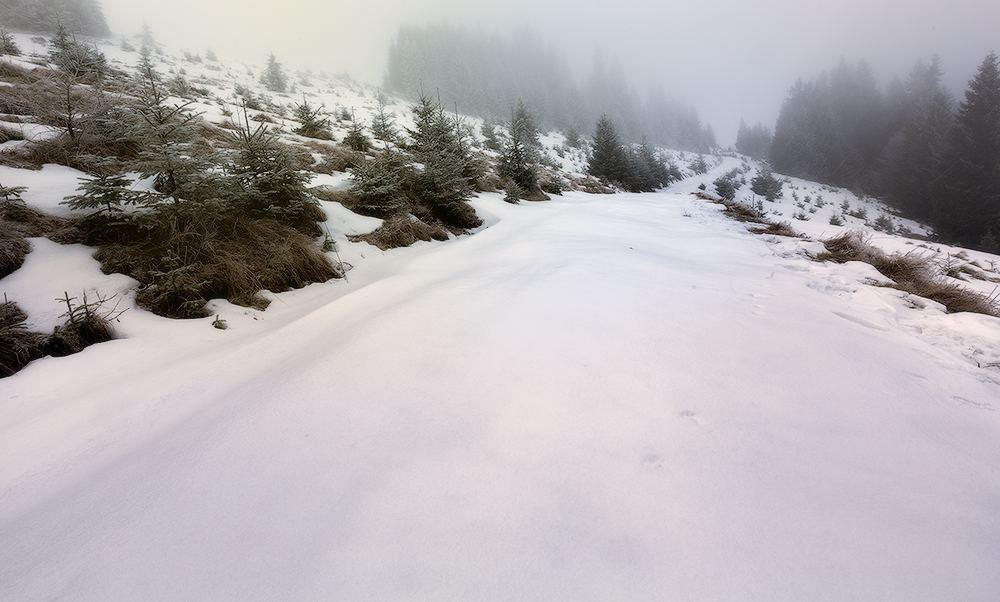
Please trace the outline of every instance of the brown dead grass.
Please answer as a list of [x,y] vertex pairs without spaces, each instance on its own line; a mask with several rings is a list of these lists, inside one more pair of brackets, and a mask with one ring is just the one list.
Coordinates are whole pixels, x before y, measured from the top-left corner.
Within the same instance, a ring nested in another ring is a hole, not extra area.
[[994,301],[981,294],[945,280],[940,276],[940,268],[928,257],[911,252],[904,254],[897,253],[889,254],[871,245],[860,231],[847,231],[842,235],[823,241],[826,251],[816,256],[816,261],[833,261],[839,263],[850,261],[860,261],[870,264],[891,281],[890,287],[912,294],[934,300],[944,305],[949,313],[971,312],[1000,317],[1000,311]]
[[20,268],[31,248],[22,230],[13,223],[0,217],[0,279]]
[[381,226],[372,232],[364,235],[349,235],[348,238],[353,242],[367,242],[383,250],[409,246],[418,241],[429,241],[433,240],[444,241],[449,239],[448,231],[438,224],[429,224],[413,219],[407,215],[395,215],[385,220]]
[[701,191],[692,193],[700,199],[724,206],[723,214],[739,222],[759,224],[761,226],[749,227],[750,233],[765,235],[773,235],[797,238],[806,238],[802,234],[793,229],[788,222],[774,222],[761,215],[755,209],[739,202],[722,199]]
[[204,303],[210,298],[223,298],[243,306],[262,308],[268,304],[258,293],[263,289],[279,292],[344,276],[328,259],[314,239],[292,228],[271,220],[253,220],[242,217],[201,213],[197,215],[159,220],[154,231],[111,232],[103,242],[98,242],[99,250],[95,255],[105,271],[126,273],[144,285],[136,299],[140,305],[160,315],[179,318],[200,317],[204,315]]

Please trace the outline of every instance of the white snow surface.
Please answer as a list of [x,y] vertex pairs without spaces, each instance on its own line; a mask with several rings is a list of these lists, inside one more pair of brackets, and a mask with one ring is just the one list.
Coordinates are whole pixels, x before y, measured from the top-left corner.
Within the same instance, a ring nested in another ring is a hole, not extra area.
[[[27,312],[31,328],[46,332],[60,322],[58,296],[117,297],[119,339],[64,358],[44,358],[0,382],[0,600],[289,601],[479,600],[996,601],[1000,579],[1000,319],[974,314],[948,314],[935,302],[871,284],[886,280],[866,263],[822,264],[809,259],[822,245],[805,240],[757,236],[690,193],[744,162],[740,157],[709,158],[710,173],[692,176],[693,153],[667,153],[689,177],[659,194],[565,195],[544,203],[505,204],[496,193],[472,201],[485,224],[476,234],[386,252],[346,239],[382,223],[324,201],[333,259],[351,265],[348,278],[275,294],[265,312],[212,300],[210,309],[229,329],[212,328],[213,318],[177,322],[135,308],[135,281],[102,273],[91,248],[36,239],[23,267],[0,281],[0,290]],[[790,178],[779,201],[763,204],[769,215],[816,239],[873,222],[885,208],[845,191]],[[233,82],[256,87],[260,66],[222,58],[197,64],[165,55],[162,66],[216,95],[196,108],[217,124],[234,105]],[[377,92],[341,78],[297,73],[297,91],[272,98],[286,107],[302,99],[370,119]],[[69,216],[63,197],[74,194],[81,172],[47,165],[37,173],[0,167],[0,184],[29,187],[22,197],[33,207]],[[873,245],[973,265],[996,280],[998,257],[869,231]],[[127,67],[139,56],[105,44],[109,59]],[[583,152],[564,148],[564,169],[583,170]],[[312,184],[343,188],[347,174],[315,177]],[[390,99],[399,126],[410,123],[406,103]],[[995,282],[967,279],[962,285],[993,295]],[[891,215],[894,226],[921,233],[921,226]],[[557,135],[543,138],[553,154],[563,139]],[[736,197],[753,201],[746,183]],[[24,36],[22,50],[38,51]]]
[[[546,203],[511,205],[488,193],[473,201],[490,225],[471,236],[382,253],[366,244],[338,243],[354,267],[348,278],[281,294],[263,313],[216,301],[213,308],[232,328],[215,330],[210,320],[172,321],[131,308],[117,325],[124,337],[69,357],[38,360],[0,385],[0,600],[55,600],[995,600],[1000,587],[1000,371],[974,361],[1000,344],[1000,319],[977,315],[947,315],[935,304],[864,283],[878,274],[866,264],[818,264],[803,255],[812,242],[757,237],[689,193],[567,195]],[[87,268],[37,260],[0,283],[12,299],[35,282],[58,283],[98,264]],[[128,283],[104,282],[104,292],[131,296]],[[46,241],[35,250],[45,256],[59,248]],[[86,262],[79,246],[64,249]]]

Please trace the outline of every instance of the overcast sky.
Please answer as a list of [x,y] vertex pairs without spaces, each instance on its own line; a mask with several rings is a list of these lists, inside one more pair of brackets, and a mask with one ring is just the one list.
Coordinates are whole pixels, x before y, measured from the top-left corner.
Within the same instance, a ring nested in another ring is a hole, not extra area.
[[400,25],[447,21],[502,32],[525,24],[536,28],[585,70],[599,45],[607,58],[616,54],[642,92],[650,78],[663,83],[675,96],[696,106],[703,120],[713,126],[721,144],[732,144],[740,118],[773,126],[785,94],[797,77],[810,78],[834,66],[842,56],[853,62],[867,57],[883,87],[894,74],[904,77],[917,58],[929,59],[935,52],[941,56],[946,83],[959,95],[988,51],[1000,49],[1000,3],[995,0],[836,0],[703,0],[699,3],[629,0],[590,2],[583,0],[287,0],[267,2],[259,0],[102,0],[114,36],[137,33],[144,18],[158,40],[198,53],[210,47],[218,53],[263,62],[272,51],[286,68],[349,73],[357,80],[380,84],[389,42]]

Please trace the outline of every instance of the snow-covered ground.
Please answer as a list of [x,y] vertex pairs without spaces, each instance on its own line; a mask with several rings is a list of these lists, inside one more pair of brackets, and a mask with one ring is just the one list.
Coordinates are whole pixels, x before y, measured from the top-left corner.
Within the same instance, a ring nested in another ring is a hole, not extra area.
[[[764,600],[993,601],[1000,583],[1000,319],[975,314],[947,314],[934,302],[870,284],[885,279],[866,263],[822,264],[810,260],[820,242],[753,235],[692,193],[742,161],[710,158],[712,169],[657,194],[565,195],[544,203],[505,204],[498,194],[482,194],[472,202],[485,224],[475,235],[384,252],[345,237],[379,225],[329,202],[325,207],[341,259],[353,266],[346,279],[277,294],[265,312],[214,301],[211,308],[230,328],[213,329],[212,318],[176,322],[134,308],[133,280],[102,274],[89,248],[35,239],[24,267],[0,281],[0,291],[19,303],[39,330],[57,324],[62,292],[120,295],[119,339],[69,357],[41,359],[0,383],[0,600]],[[827,213],[852,195],[795,179],[768,212],[811,236],[832,236],[861,222],[832,227]],[[40,172],[0,171],[4,186],[27,185],[27,203],[52,210],[77,186],[73,170],[52,166]],[[959,251],[881,233],[871,240],[887,249],[949,255]],[[985,269],[1000,258],[967,251]],[[810,214],[819,193],[828,204]],[[967,282],[988,292],[994,283]],[[340,185],[340,176],[314,182]]]
[[[720,215],[719,207],[680,192],[641,195],[568,195],[548,203],[512,205],[485,194],[473,203],[490,225],[473,236],[383,253],[365,245],[340,245],[355,266],[345,281],[279,294],[264,313],[219,303],[216,312],[232,326],[223,332],[206,320],[170,321],[133,309],[121,316],[122,340],[95,346],[73,357],[40,360],[0,385],[0,598],[14,600],[441,600],[721,600],[992,600],[1000,585],[1000,414],[1000,370],[978,367],[974,355],[997,357],[1000,319],[976,315],[945,315],[935,304],[862,283],[878,274],[863,264],[817,264],[801,253],[815,243],[762,238]],[[45,283],[57,295],[64,280],[100,272],[84,251],[39,241],[26,266],[0,284],[12,298]],[[77,258],[69,264],[49,260],[57,252]]]

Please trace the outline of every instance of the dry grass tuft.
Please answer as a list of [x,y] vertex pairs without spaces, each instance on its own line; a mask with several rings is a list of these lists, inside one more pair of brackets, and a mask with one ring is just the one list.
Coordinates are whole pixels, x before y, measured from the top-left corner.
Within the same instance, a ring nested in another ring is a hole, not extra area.
[[309,141],[304,145],[323,156],[317,164],[310,163],[305,169],[318,173],[330,175],[336,172],[343,172],[364,162],[365,154],[351,150],[345,146],[337,144],[326,144],[313,141]]
[[28,316],[13,302],[5,300],[0,306],[0,378],[12,375],[24,367],[30,362],[43,356],[41,347],[45,337],[39,333],[29,332],[25,327],[24,323]]
[[442,226],[435,224],[431,225],[414,219],[407,215],[395,215],[385,220],[381,226],[372,232],[364,235],[352,235],[347,237],[353,242],[367,242],[383,250],[409,246],[418,241],[429,241],[433,240],[444,241],[449,239],[449,234]]
[[0,278],[4,277],[21,267],[31,247],[26,239],[22,228],[20,228],[13,222],[0,218]]
[[949,312],[971,312],[1000,317],[1000,313],[994,301],[979,293],[946,281],[940,276],[940,268],[927,257],[910,252],[889,254],[871,245],[860,231],[847,231],[842,235],[823,241],[827,251],[816,256],[816,261],[833,261],[839,263],[850,261],[861,261],[871,265],[892,281],[892,288],[934,300],[944,305]]
[[793,229],[788,222],[775,222],[766,218],[761,211],[740,202],[722,199],[701,191],[692,193],[700,199],[724,206],[723,214],[739,222],[761,224],[761,227],[750,227],[749,232],[756,234],[762,234],[782,236],[796,238],[805,238],[802,234]]
[[789,237],[796,238],[805,238],[802,234],[793,229],[788,222],[773,222],[764,220],[766,227],[750,227],[749,231],[756,234],[766,234]]
[[242,217],[204,213],[160,221],[152,231],[115,232],[109,235],[95,256],[105,271],[126,273],[144,285],[137,298],[140,305],[160,315],[178,318],[204,317],[204,303],[210,298],[223,298],[240,305],[262,308],[268,304],[258,293],[264,289],[278,292],[344,276],[330,262],[314,239],[290,227],[271,220],[253,220]]

